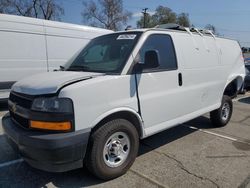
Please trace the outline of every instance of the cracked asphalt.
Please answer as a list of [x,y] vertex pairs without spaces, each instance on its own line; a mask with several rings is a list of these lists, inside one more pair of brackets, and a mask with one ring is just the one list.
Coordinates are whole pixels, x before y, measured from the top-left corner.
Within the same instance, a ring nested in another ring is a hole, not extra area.
[[[85,169],[80,169],[63,173],[49,173],[34,169],[25,163],[21,161],[17,153],[15,153],[5,141],[0,123],[0,187],[93,187],[146,187],[193,187],[223,187],[228,188],[233,187],[246,188],[250,188],[250,92],[234,101],[234,110],[232,118],[230,122],[226,127],[218,128],[213,128],[210,122],[207,114],[184,124],[157,134],[141,141],[139,154],[132,168],[123,176],[114,180],[105,182],[97,179],[93,176]],[[0,103],[0,117],[6,113],[5,108]]]

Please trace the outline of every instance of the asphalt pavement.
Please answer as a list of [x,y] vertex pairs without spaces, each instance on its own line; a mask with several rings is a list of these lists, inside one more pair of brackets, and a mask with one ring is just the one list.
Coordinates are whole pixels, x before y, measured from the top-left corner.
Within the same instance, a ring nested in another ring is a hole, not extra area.
[[[0,187],[98,187],[139,187],[172,187],[206,187],[223,187],[228,188],[233,187],[250,188],[250,92],[234,101],[234,110],[232,119],[226,127],[218,128],[213,128],[207,115],[202,116],[179,126],[160,133],[141,141],[139,154],[134,164],[128,172],[123,176],[114,180],[104,182],[92,176],[85,168],[63,173],[51,173],[45,172],[32,168],[21,159],[10,147],[6,142],[3,135],[1,124],[0,125]],[[0,106],[0,117],[6,113],[6,107]]]

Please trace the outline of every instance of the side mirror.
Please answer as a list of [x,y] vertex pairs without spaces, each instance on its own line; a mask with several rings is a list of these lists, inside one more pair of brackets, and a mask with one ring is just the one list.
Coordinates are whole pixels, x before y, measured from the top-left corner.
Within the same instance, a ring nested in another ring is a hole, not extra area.
[[148,50],[150,51],[146,51],[144,59],[144,68],[148,69],[152,68],[156,68],[159,67],[159,56],[158,51],[154,50]]

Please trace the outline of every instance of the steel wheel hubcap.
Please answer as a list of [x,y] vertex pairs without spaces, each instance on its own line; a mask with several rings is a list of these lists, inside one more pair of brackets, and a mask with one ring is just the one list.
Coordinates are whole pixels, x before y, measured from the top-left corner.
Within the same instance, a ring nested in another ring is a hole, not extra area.
[[103,153],[103,158],[106,165],[110,167],[117,167],[123,164],[124,162],[127,158],[130,151],[130,142],[129,138],[127,134],[123,132],[116,132],[110,136],[104,146]]
[[225,121],[228,119],[230,112],[230,105],[228,103],[224,103],[222,107],[221,116],[222,116],[222,120]]

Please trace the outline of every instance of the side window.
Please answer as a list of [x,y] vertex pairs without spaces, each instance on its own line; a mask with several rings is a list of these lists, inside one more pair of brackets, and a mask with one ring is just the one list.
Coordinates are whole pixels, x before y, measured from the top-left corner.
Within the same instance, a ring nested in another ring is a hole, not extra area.
[[170,36],[169,35],[159,34],[154,34],[149,36],[143,45],[139,53],[140,57],[140,61],[144,61],[145,52],[149,50],[154,50],[158,51],[159,55],[159,62],[160,66],[157,68],[152,70],[172,70],[177,69],[177,65],[175,52],[172,40]]

